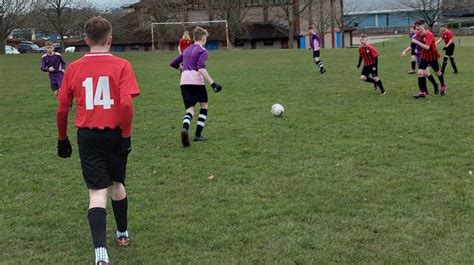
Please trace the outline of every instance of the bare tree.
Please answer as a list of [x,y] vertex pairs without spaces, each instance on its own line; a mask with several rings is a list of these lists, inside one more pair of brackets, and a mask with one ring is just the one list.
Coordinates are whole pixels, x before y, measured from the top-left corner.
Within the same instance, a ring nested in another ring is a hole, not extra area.
[[433,28],[434,24],[435,24],[441,19],[442,5],[442,0],[399,0],[398,7],[402,9],[409,9],[414,11],[412,15],[415,18],[421,18],[426,21],[430,28]]
[[231,43],[235,43],[235,39],[239,39],[246,33],[245,21],[246,15],[249,9],[245,5],[245,0],[210,0],[209,2],[210,8],[216,11],[217,18],[227,20],[228,24],[229,32],[229,38]]
[[289,46],[292,50],[294,47],[293,39],[294,37],[294,29],[295,23],[299,22],[300,15],[311,5],[313,4],[313,0],[275,0],[275,6],[281,11],[283,11],[283,18],[288,25],[288,30]]
[[0,34],[1,38],[0,45],[0,54],[5,54],[5,46],[6,40],[12,31],[16,27],[21,23],[23,19],[25,19],[24,13],[28,10],[30,2],[29,0],[0,0]]
[[60,39],[61,49],[65,49],[64,41],[66,34],[67,30],[71,28],[71,25],[75,23],[74,17],[75,9],[79,8],[82,3],[83,5],[85,1],[75,0],[36,0],[35,6],[36,10],[40,11],[47,19],[59,35]]

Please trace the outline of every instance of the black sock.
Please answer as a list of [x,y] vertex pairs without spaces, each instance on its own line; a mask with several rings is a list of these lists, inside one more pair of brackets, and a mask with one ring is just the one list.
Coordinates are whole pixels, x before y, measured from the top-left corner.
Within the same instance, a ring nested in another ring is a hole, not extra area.
[[183,129],[189,130],[190,124],[192,120],[193,116],[192,114],[188,112],[188,113],[185,114],[183,118]]
[[411,62],[411,67],[414,72],[416,68],[416,62],[414,61]]
[[438,87],[438,85],[433,76],[434,75],[431,75],[427,77],[430,82],[431,82],[436,89]]
[[450,61],[453,68],[454,72],[458,72],[456,64],[454,60],[454,57],[450,57]]
[[112,205],[115,218],[117,226],[117,230],[120,232],[125,232],[127,229],[128,221],[127,217],[128,207],[128,199],[126,196],[123,200],[116,201],[112,199]]
[[426,79],[425,77],[418,77],[418,83],[420,91],[423,92],[427,93]]
[[376,83],[375,80],[370,77],[367,76],[365,82],[374,83],[375,84]]
[[384,92],[385,91],[381,80],[380,80],[376,83],[380,89],[383,94]]
[[96,207],[98,208],[90,208],[88,211],[88,218],[92,237],[94,248],[102,247],[106,248],[106,213],[105,208],[100,208]]
[[444,76],[442,73],[439,77],[438,75],[438,78],[442,87],[443,86],[445,85]]
[[444,74],[447,64],[447,60],[449,60],[445,57],[444,56],[443,60],[441,72],[443,72]]
[[205,125],[205,122],[207,118],[207,114],[208,110],[206,109],[202,109],[201,107],[197,123],[196,133],[195,134],[196,136],[200,136]]

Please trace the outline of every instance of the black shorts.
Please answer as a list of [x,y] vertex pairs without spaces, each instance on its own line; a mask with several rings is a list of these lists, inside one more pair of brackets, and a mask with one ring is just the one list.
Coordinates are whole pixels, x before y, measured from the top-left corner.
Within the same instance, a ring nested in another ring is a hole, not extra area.
[[77,132],[77,137],[79,153],[83,175],[87,188],[96,190],[106,188],[112,185],[112,181],[119,182],[125,185],[127,157],[123,157],[119,154],[121,143],[121,129],[105,129],[101,130],[97,129],[93,129],[79,128]]
[[313,58],[320,57],[320,50],[316,50],[318,51],[313,51]]
[[192,107],[197,103],[202,102],[200,103],[208,102],[208,96],[207,91],[205,85],[181,85],[181,92],[183,99],[184,104],[186,110],[190,107]]
[[411,48],[413,49],[411,49],[411,54],[412,56],[416,56],[417,54],[416,53],[416,49]]
[[[367,77],[368,77],[371,73],[373,77],[377,77],[378,75],[378,65],[374,64],[373,65],[369,65],[365,66],[365,64],[362,70],[361,75],[363,75]],[[375,70],[373,69],[375,66]]]
[[427,61],[422,58],[420,61],[419,65],[419,69],[424,70],[426,70],[428,66],[432,66],[430,67],[436,72],[438,72],[440,70],[438,62],[438,60],[431,61]]
[[445,56],[446,56],[450,57],[454,55],[455,44],[453,42],[451,45],[446,48],[445,52]]

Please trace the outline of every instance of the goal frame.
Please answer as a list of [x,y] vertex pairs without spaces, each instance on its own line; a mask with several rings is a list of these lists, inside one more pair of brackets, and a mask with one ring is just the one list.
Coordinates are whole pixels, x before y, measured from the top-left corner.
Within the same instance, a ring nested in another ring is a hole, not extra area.
[[154,26],[157,25],[177,25],[188,24],[192,24],[219,23],[225,23],[226,46],[226,50],[229,50],[231,45],[229,37],[229,33],[228,22],[227,20],[210,20],[208,21],[203,21],[183,22],[157,22],[151,23],[152,51],[155,51],[155,47]]

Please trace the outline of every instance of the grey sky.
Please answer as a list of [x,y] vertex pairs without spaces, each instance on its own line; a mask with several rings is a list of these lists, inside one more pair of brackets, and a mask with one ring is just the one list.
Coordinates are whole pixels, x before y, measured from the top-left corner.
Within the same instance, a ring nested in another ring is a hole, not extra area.
[[125,4],[128,4],[138,2],[138,0],[89,0],[88,2],[92,3],[95,6],[99,8],[112,8],[119,7]]

